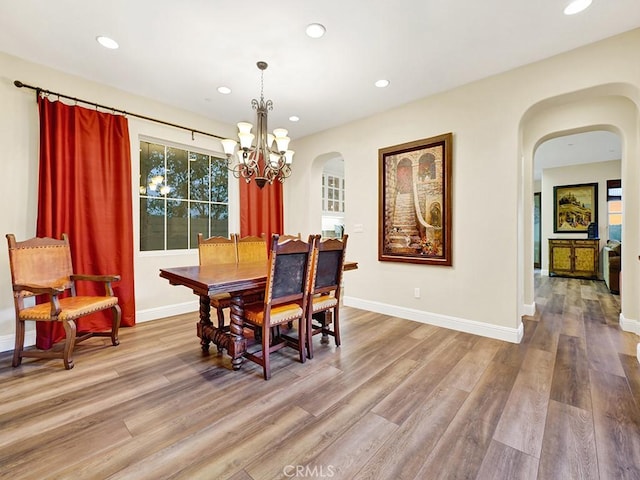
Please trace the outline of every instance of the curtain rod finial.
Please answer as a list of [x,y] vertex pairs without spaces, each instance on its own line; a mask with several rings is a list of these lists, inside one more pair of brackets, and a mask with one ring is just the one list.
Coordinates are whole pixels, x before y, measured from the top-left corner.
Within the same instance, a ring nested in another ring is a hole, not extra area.
[[15,80],[14,83],[15,86],[19,88],[22,88],[24,85],[21,81],[17,80]]

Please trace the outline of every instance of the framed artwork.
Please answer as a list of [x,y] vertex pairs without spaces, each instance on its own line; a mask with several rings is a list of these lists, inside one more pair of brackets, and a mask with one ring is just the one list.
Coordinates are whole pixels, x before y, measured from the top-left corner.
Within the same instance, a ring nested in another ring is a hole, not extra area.
[[451,192],[452,132],[441,135],[394,146],[379,149],[379,261],[389,261],[448,266],[452,265],[451,238]]
[[580,184],[560,186],[554,186],[554,233],[576,233],[587,232],[590,223],[597,223],[598,219],[598,183],[588,183],[586,184]]

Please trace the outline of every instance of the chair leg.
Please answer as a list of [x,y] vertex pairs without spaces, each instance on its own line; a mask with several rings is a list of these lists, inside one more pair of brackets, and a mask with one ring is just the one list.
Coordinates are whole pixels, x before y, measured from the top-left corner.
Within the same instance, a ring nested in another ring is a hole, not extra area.
[[25,328],[25,322],[16,318],[15,348],[14,349],[12,364],[13,367],[17,367],[21,364],[22,358],[22,354],[24,346]]
[[306,321],[306,317],[301,317],[298,321],[298,346],[300,362],[305,364],[307,356],[305,349],[305,346],[307,342],[305,325]]
[[312,313],[310,312],[306,317],[306,340],[307,356],[309,359],[313,359],[313,336]]
[[62,321],[64,328],[66,337],[65,342],[63,354],[62,358],[63,358],[65,367],[68,371],[74,367],[72,356],[76,338],[76,325],[74,320],[64,320]]
[[263,325],[262,330],[262,351],[263,369],[264,379],[269,380],[271,375],[270,366],[270,329],[265,329]]
[[112,309],[113,316],[112,325],[111,337],[112,345],[115,346],[119,345],[119,341],[118,336],[119,328],[121,321],[121,310],[119,305],[115,305]]
[[338,306],[334,309],[333,318],[333,333],[335,341],[336,346],[339,347],[341,344],[340,334],[339,317],[339,308]]

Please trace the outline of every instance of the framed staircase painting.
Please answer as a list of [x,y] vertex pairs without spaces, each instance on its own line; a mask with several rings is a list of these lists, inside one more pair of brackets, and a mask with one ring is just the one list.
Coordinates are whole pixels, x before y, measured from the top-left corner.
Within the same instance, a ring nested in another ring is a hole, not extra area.
[[451,205],[452,132],[433,137],[379,149],[379,240],[378,257],[379,261],[388,261],[452,266],[451,237]]

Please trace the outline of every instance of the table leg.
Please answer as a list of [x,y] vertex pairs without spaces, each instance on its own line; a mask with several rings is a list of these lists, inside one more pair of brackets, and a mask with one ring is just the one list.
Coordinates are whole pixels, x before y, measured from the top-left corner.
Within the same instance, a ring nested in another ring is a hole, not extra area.
[[244,313],[244,300],[243,295],[239,294],[231,296],[230,305],[230,324],[229,333],[228,352],[232,359],[232,367],[235,371],[241,368],[243,361],[243,356],[246,350],[246,340],[244,336],[244,323],[243,319]]
[[207,295],[200,295],[200,319],[197,325],[197,334],[201,341],[201,348],[203,352],[208,353],[211,339],[206,332],[213,326],[210,317],[210,297]]

